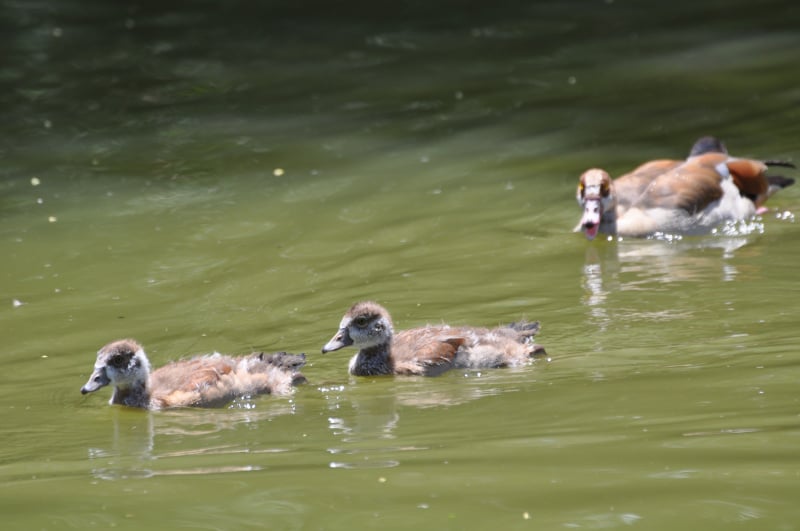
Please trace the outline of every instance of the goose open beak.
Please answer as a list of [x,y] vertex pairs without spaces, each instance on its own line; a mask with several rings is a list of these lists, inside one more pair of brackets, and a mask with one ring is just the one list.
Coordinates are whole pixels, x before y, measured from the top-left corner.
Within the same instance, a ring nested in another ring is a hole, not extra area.
[[587,198],[584,202],[584,213],[579,223],[578,228],[583,231],[588,240],[593,240],[598,234],[602,210],[601,199]]

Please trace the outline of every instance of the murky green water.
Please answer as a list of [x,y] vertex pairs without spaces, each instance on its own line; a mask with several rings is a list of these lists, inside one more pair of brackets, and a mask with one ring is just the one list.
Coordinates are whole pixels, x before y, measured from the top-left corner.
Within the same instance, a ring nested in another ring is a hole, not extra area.
[[[570,232],[579,217],[573,187],[581,170],[598,164],[617,174],[650,157],[682,157],[700,134],[720,135],[736,155],[796,159],[800,102],[796,72],[800,36],[794,3],[695,2],[691,8],[617,1],[465,6],[449,3],[381,6],[208,3],[190,7],[89,2],[4,2],[0,104],[4,110],[0,148],[0,318],[6,376],[0,390],[0,505],[4,529],[128,528],[133,529],[571,529],[797,529],[800,525],[800,422],[797,279],[800,189],[784,190],[751,234],[677,241],[588,242]],[[309,353],[308,384],[289,399],[260,398],[231,409],[146,413],[106,405],[108,394],[79,395],[100,345],[127,335],[141,340],[155,365],[196,352],[284,349]],[[553,358],[522,369],[450,374],[434,379],[355,379],[345,374],[349,352],[318,354],[350,303],[373,297],[391,308],[399,328],[438,321],[492,326],[524,316],[543,321],[542,341]]]

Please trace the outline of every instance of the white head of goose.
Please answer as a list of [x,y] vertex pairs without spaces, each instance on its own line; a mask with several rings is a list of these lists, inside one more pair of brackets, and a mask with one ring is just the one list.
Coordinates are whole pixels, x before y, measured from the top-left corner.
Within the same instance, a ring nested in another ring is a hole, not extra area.
[[397,374],[434,376],[453,368],[494,368],[524,365],[534,356],[545,354],[544,347],[533,342],[533,336],[541,329],[538,322],[520,322],[491,329],[462,326],[432,325],[401,331],[395,334],[391,318],[387,310],[375,302],[365,301],[354,304],[344,316],[335,335],[322,349],[322,354],[350,346],[360,350],[349,362],[349,373],[360,376]]
[[686,160],[656,160],[645,163],[628,173],[612,181],[608,173],[601,169],[589,169],[581,175],[576,194],[577,200],[583,210],[583,215],[574,232],[583,232],[590,241],[600,232],[610,235],[645,237],[657,233],[680,234],[707,234],[724,222],[745,220],[762,211],[764,202],[773,193],[794,183],[794,179],[766,174],[768,168],[774,166],[795,167],[792,163],[781,161],[763,161],[730,157],[723,143],[714,137],[703,137],[696,142]]
[[170,363],[152,372],[148,358],[139,343],[131,339],[123,339],[108,344],[99,350],[92,375],[81,389],[82,394],[90,393],[110,384],[114,389],[109,403],[155,410],[159,409],[181,407],[221,407],[238,397],[267,393],[279,395],[290,394],[292,386],[305,382],[305,378],[298,371],[305,363],[305,356],[281,352],[272,354],[256,353],[247,356],[235,357],[218,354],[199,356]]

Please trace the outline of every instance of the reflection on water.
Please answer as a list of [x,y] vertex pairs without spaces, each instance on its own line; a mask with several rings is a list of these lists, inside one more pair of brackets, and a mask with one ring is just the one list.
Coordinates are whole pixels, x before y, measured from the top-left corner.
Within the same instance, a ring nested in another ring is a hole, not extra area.
[[[630,241],[620,242],[616,256],[621,277],[625,279],[618,287],[623,290],[664,289],[675,283],[707,280],[715,278],[725,281],[735,280],[737,272],[730,262],[736,251],[746,245],[749,241],[746,237],[730,238],[717,238],[712,237],[699,240],[685,239],[669,243],[644,241],[640,242]],[[658,284],[664,285],[659,289]]]
[[519,378],[528,384],[532,381],[532,371],[540,370],[550,359],[538,359],[527,367],[481,371],[453,371],[441,377],[387,377],[351,379],[351,385],[323,387],[319,389],[325,398],[327,407],[330,412],[328,419],[329,428],[338,444],[327,450],[333,457],[329,467],[350,469],[389,468],[399,466],[407,452],[423,452],[431,449],[428,445],[406,439],[406,444],[400,445],[385,442],[397,439],[404,415],[415,416],[420,409],[445,410],[477,400],[502,394],[513,394],[515,389],[507,377]]
[[366,380],[363,384],[380,386],[380,391],[364,393],[365,388],[353,385],[324,388],[320,389],[326,398],[326,404],[330,413],[328,417],[329,428],[338,444],[326,450],[333,457],[329,464],[330,468],[358,469],[381,468],[391,468],[399,465],[404,452],[426,450],[413,446],[399,446],[383,442],[396,439],[395,431],[400,420],[400,413],[395,396],[387,385],[392,383],[389,378],[380,378],[376,380]]
[[613,282],[617,277],[611,270],[616,261],[609,261],[606,272],[600,262],[598,250],[595,246],[589,246],[586,251],[586,258],[583,268],[582,287],[584,291],[582,302],[588,309],[593,322],[599,327],[601,331],[607,328],[609,320],[608,312],[604,306],[610,290],[605,286]]
[[[622,241],[603,241],[587,246],[581,278],[581,302],[588,316],[587,320],[598,333],[592,335],[595,351],[608,350],[608,339],[604,334],[612,334],[639,327],[648,321],[662,329],[659,333],[669,335],[663,324],[672,322],[674,326],[682,326],[710,318],[721,318],[720,309],[713,310],[707,305],[715,303],[714,299],[704,299],[702,293],[712,294],[718,291],[715,286],[738,282],[744,271],[748,280],[760,281],[760,271],[752,266],[740,266],[742,254],[751,262],[759,257],[762,248],[752,245],[753,237],[710,236],[701,238],[684,238],[672,241],[626,239]],[[613,340],[623,346],[632,347],[637,344],[647,344],[644,336],[624,334],[623,338]],[[731,300],[721,302],[725,312],[734,312],[738,306]],[[676,298],[675,293],[684,294]]]
[[563,526],[568,529],[575,528],[603,529],[610,528],[618,528],[622,525],[631,526],[637,524],[643,517],[640,515],[632,513],[624,513],[609,512],[605,513],[589,513],[577,514],[574,519],[564,523]]
[[[259,456],[265,454],[276,454],[289,451],[280,447],[262,447],[249,436],[234,444],[207,445],[214,435],[224,431],[243,430],[246,435],[248,426],[255,427],[278,416],[295,413],[293,404],[280,404],[274,407],[256,409],[232,407],[226,410],[182,410],[151,412],[145,411],[130,411],[125,408],[112,406],[109,440],[107,446],[94,446],[87,449],[87,454],[92,464],[91,473],[96,479],[113,480],[159,476],[190,475],[200,475],[255,471],[263,469]],[[203,446],[198,447],[190,443],[192,439],[203,442]],[[178,448],[171,449],[178,442]]]
[[584,292],[583,303],[590,311],[591,315],[602,322],[607,316],[605,308],[609,295],[617,291],[659,291],[674,288],[673,284],[685,282],[704,281],[715,278],[725,282],[735,281],[738,274],[737,267],[731,263],[737,251],[749,243],[749,239],[745,237],[710,237],[702,239],[682,239],[671,242],[648,240],[627,240],[589,246],[586,251],[582,282]]
[[154,436],[153,415],[145,411],[133,418],[120,419],[120,408],[114,408],[110,429],[110,440],[105,447],[97,446],[88,448],[87,453],[88,457],[92,462],[91,473],[95,478],[108,480],[123,479],[131,477],[149,477],[152,473],[141,465],[145,462],[153,459],[154,443]]

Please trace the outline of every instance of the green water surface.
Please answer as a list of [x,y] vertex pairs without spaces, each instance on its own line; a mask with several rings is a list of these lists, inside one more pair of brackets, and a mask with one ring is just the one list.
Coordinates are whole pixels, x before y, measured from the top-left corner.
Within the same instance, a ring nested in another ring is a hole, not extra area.
[[[773,210],[731,234],[669,241],[588,241],[570,231],[581,215],[573,197],[577,176],[587,167],[600,166],[617,175],[650,158],[684,157],[697,136],[718,134],[735,155],[791,160],[797,158],[800,116],[798,7],[793,2],[699,2],[680,4],[621,1],[346,4],[271,2],[124,3],[68,0],[56,2],[3,2],[0,77],[0,319],[4,381],[0,388],[0,511],[3,529],[731,529],[800,529],[800,356],[798,342],[799,187],[789,188],[769,201]],[[80,395],[101,345],[121,337],[137,337],[156,366],[193,353],[285,350],[308,353],[307,383],[290,398],[261,397],[236,402],[230,409],[148,412],[108,406],[109,390]],[[521,369],[449,373],[437,378],[353,378],[346,373],[350,351],[319,354],[351,303],[369,297],[389,307],[398,328],[441,322],[490,326],[525,317],[543,322],[539,339],[551,356]]]

